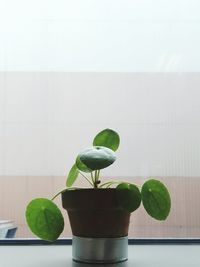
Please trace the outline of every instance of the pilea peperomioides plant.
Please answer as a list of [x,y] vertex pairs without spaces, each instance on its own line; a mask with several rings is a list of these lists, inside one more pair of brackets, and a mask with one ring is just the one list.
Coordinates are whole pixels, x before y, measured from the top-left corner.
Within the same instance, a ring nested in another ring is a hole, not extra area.
[[170,212],[171,204],[170,195],[165,185],[157,179],[148,179],[141,187],[126,181],[111,181],[103,182],[100,173],[101,170],[109,166],[115,162],[116,158],[115,152],[118,148],[120,143],[120,138],[117,132],[111,129],[105,129],[96,135],[93,141],[93,146],[87,148],[80,152],[76,159],[74,164],[68,174],[66,184],[66,188],[58,193],[51,199],[41,198],[33,199],[28,205],[26,211],[26,219],[29,227],[33,233],[42,239],[50,241],[56,240],[62,232],[64,228],[64,220],[61,212],[58,207],[54,204],[53,200],[60,194],[68,190],[80,190],[76,187],[72,187],[78,176],[81,176],[87,180],[93,190],[109,189],[115,187],[117,190],[117,195],[121,208],[126,210],[130,213],[138,209],[141,203],[142,203],[146,211],[149,215],[157,220],[165,220]]

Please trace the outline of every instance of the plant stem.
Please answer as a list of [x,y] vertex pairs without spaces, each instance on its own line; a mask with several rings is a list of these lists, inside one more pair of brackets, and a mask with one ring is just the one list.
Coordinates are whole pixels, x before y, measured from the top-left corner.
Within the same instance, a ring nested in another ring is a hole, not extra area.
[[98,178],[98,170],[95,170],[95,182],[97,182]]
[[68,190],[81,189],[77,187],[72,187],[70,188],[66,188],[60,191],[55,195],[51,198],[51,202],[52,201],[59,195],[64,192]]
[[100,170],[98,170],[98,178],[97,182],[98,180],[98,184],[99,186],[101,182],[100,179]]
[[99,186],[101,188],[104,186],[114,184],[120,183],[120,180],[119,182],[109,181],[111,182],[107,182]]
[[82,172],[79,171],[80,174],[89,182],[92,187],[93,187],[93,183],[89,180],[89,178],[85,176]]
[[94,187],[95,180],[94,179],[93,172],[91,172],[91,177],[93,184]]
[[[98,187],[102,188],[104,186],[109,185],[122,183],[126,183],[131,184],[130,182],[122,181],[109,181],[111,182],[107,182],[103,184],[100,186]],[[141,186],[137,185],[136,186],[141,189]]]
[[98,172],[99,171],[95,170],[94,184],[94,188],[98,188]]
[[53,198],[51,198],[52,201],[59,195],[69,189],[66,188],[60,191],[55,195],[54,194]]

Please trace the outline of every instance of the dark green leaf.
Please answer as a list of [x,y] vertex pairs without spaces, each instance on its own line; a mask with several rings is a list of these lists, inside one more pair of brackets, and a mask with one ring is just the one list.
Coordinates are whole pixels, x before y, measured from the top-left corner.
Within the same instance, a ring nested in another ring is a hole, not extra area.
[[158,220],[165,220],[167,217],[170,211],[171,206],[171,202],[170,195],[165,185],[159,181],[154,179],[153,179],[146,181],[142,187],[141,193],[142,195],[142,199],[143,205],[148,214],[154,218]]
[[67,175],[67,179],[66,183],[67,187],[71,187],[77,178],[79,173],[76,164],[74,164],[70,170],[68,176]]
[[118,133],[111,129],[106,129],[98,133],[95,137],[93,141],[93,145],[96,146],[102,146],[107,147],[115,151],[118,149],[120,141],[120,137],[119,137]]
[[44,240],[50,241],[54,241],[59,237],[62,232],[64,228],[64,220],[62,215],[59,209],[51,200],[43,198],[39,198],[32,200],[28,205],[26,211],[26,218],[28,226],[35,235]]
[[89,173],[93,171],[89,168],[81,161],[79,155],[76,160],[76,165],[79,170],[85,172]]
[[132,184],[126,183],[120,183],[116,188],[118,189],[117,194],[120,205],[125,209],[130,212],[132,212],[134,211],[140,206],[141,202],[141,194],[137,186]]
[[92,170],[99,170],[107,167],[113,163],[116,159],[115,152],[110,149],[106,147],[97,146],[93,147],[87,148],[78,155],[79,156],[81,161],[89,168]]

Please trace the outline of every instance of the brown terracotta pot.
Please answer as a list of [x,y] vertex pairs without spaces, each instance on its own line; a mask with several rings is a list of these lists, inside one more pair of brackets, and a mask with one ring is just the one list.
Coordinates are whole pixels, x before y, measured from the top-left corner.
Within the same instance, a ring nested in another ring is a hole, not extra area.
[[69,190],[62,193],[62,202],[63,208],[67,210],[69,217],[70,222],[73,235],[81,237],[103,238],[124,237],[128,235],[129,222],[130,218],[130,213],[121,208],[118,201],[117,196],[117,189],[113,188],[111,189],[85,189]]

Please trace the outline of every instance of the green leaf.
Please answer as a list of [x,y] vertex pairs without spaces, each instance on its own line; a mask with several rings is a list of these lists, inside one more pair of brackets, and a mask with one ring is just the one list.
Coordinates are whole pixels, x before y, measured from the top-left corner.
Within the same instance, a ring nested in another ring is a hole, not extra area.
[[76,161],[76,165],[79,170],[87,173],[91,173],[93,171],[89,168],[81,161],[79,156],[77,156]]
[[33,200],[28,204],[28,205],[26,209],[26,217],[27,223],[30,229],[35,235],[44,240],[50,241],[54,241],[59,237],[62,232],[64,228],[64,220],[61,212],[59,209],[51,200],[43,198],[38,198]]
[[137,186],[132,184],[126,183],[120,183],[116,188],[118,189],[117,194],[118,199],[121,206],[125,209],[130,212],[132,212],[139,208],[139,207],[141,203],[141,194]]
[[67,175],[67,179],[66,183],[67,187],[71,187],[74,183],[78,176],[79,172],[78,173],[78,169],[75,163],[70,170],[68,176]]
[[143,205],[148,214],[152,217],[158,220],[165,220],[167,217],[170,211],[171,206],[171,202],[170,195],[165,185],[159,181],[154,179],[150,179],[143,184],[141,192]]
[[114,151],[116,151],[118,149],[120,142],[120,138],[118,134],[118,133],[111,129],[106,129],[98,133],[95,137],[93,141],[93,145],[96,146],[103,146],[112,149]]
[[88,148],[87,148],[81,152],[78,156],[79,156],[81,161],[89,168],[92,170],[99,170],[107,167],[113,163],[116,159],[115,152],[110,149],[106,147],[96,146]]

